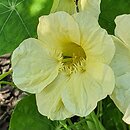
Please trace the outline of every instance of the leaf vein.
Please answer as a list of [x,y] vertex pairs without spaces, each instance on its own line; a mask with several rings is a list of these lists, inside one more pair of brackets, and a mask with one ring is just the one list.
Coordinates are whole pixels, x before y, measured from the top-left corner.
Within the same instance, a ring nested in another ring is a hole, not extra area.
[[0,30],[0,34],[1,34],[6,24],[10,18],[13,12],[13,9],[8,16],[7,17],[7,18],[4,23]]
[[26,31],[30,38],[31,36],[31,35],[27,27],[19,13],[15,8],[15,11],[21,21],[21,22],[23,25]]

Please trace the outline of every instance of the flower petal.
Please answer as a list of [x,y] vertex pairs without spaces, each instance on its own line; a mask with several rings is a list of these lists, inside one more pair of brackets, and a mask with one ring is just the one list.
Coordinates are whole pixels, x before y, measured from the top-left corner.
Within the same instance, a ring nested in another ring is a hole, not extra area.
[[61,73],[62,74],[59,74],[57,78],[41,92],[37,94],[36,95],[36,100],[39,112],[43,115],[47,116],[52,120],[62,120],[70,117],[73,115],[69,112],[68,112],[63,103],[61,98],[61,94],[65,86],[63,85],[66,83],[67,79],[65,75]]
[[114,70],[115,74],[117,77],[122,75],[126,73],[126,72],[130,72],[130,52],[129,50],[121,40],[114,36],[112,36],[113,40],[115,44],[116,50],[114,57],[110,65],[111,65],[112,69]]
[[115,47],[113,42],[111,38],[104,29],[101,28],[98,23],[97,19],[90,14],[86,12],[81,12],[83,13],[75,14],[74,17],[77,22],[78,22],[80,30],[81,36],[81,45],[85,52],[87,57],[92,61],[102,62],[107,64],[110,63],[114,55],[115,51]]
[[98,101],[99,101],[104,98],[109,94],[111,94],[114,88],[115,82],[114,75],[112,69],[108,66],[104,64],[100,63],[88,63],[86,69],[86,71],[73,73],[70,77],[69,81],[66,83],[66,87],[63,92],[62,96],[63,100],[63,102],[68,110],[74,114],[80,116],[86,116],[92,112],[96,106]]
[[[100,11],[100,6],[101,0],[79,0],[78,3],[79,12],[80,11],[87,11],[91,13],[91,14],[97,18],[99,17]],[[51,12],[64,11],[70,14],[72,14],[76,13],[76,4],[74,0],[55,0],[53,1],[53,5],[51,11]]]
[[101,0],[80,0],[79,3],[79,5],[82,7],[80,7],[82,11],[86,11],[84,10],[89,11],[90,11],[92,15],[97,17],[98,19],[100,12],[100,6]]
[[80,42],[80,34],[78,25],[73,18],[73,17],[68,14],[64,12],[55,12],[57,13],[49,14],[51,15],[41,17],[39,21],[38,30],[38,39],[41,39],[39,40],[44,41],[49,48],[56,49],[62,52],[64,49],[65,48],[69,46],[70,48],[70,44],[73,43],[79,44]]
[[130,105],[129,105],[124,115],[123,120],[128,124],[130,124]]
[[64,11],[70,14],[72,14],[76,12],[75,8],[75,4],[74,0],[53,0],[53,4],[52,7],[51,12]]
[[129,23],[130,19],[130,14],[128,15],[129,14],[126,14],[116,17],[115,21],[116,25],[115,31],[115,35],[123,41],[125,45],[127,45],[130,49],[130,21]]
[[125,114],[123,118],[123,119],[126,123],[130,122],[128,118],[129,115],[128,114],[129,108],[128,108],[130,104],[130,51],[121,40],[113,36],[113,40],[115,44],[116,48],[116,52],[114,57],[111,63],[111,66],[115,73],[116,79],[116,85],[114,90],[111,96],[112,99],[121,112],[123,112]]
[[60,66],[60,62],[58,62],[58,55],[54,54],[52,54],[48,51],[47,50],[40,41],[32,38],[31,38],[22,42],[18,48],[17,47],[13,53],[11,61],[12,61],[13,75],[13,80],[17,87],[24,91],[30,92],[31,93],[35,93],[39,92],[54,80],[58,74],[58,71]]
[[112,99],[117,106],[121,112],[125,113],[127,109],[127,108],[130,104],[130,73],[125,73],[127,74],[124,74],[118,77],[116,77],[116,86],[111,96]]

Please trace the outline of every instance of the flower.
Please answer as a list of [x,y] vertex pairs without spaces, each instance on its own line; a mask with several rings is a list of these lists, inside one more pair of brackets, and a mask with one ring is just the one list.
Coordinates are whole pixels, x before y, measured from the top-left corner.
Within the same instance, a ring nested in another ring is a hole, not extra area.
[[77,0],[77,3],[76,0],[54,0],[53,3],[52,7],[51,12],[61,11],[65,11],[71,14],[72,14],[76,13],[76,9],[78,5],[79,11],[84,11],[86,10],[90,12],[95,16],[98,18],[98,17],[100,13],[100,6],[101,0]]
[[79,7],[81,11],[88,11],[92,14],[97,18],[99,17],[100,11],[100,6],[101,0],[79,0]]
[[125,15],[127,14],[119,16],[118,16],[115,21],[116,25],[115,32],[116,37],[113,36],[113,38],[116,48],[116,52],[113,60],[112,61],[111,66],[115,73],[116,77],[116,86],[111,96],[112,99],[122,113],[124,113],[124,115],[123,119],[126,123],[130,124],[130,25],[129,23],[130,19],[130,15]]
[[104,29],[100,27],[96,18],[85,12],[79,13],[72,16],[65,12],[61,11],[45,16],[40,17],[38,28],[37,30],[38,34],[38,39],[30,38],[22,42],[18,48],[14,51],[12,57],[13,79],[14,83],[22,90],[32,93],[36,94],[36,100],[39,112],[44,115],[53,120],[62,120],[66,118],[71,117],[75,115],[82,116],[86,116],[92,112],[96,106],[98,101],[104,98],[108,95],[111,94],[114,88],[115,82],[114,74],[112,70],[109,65],[114,55],[115,51],[115,47],[113,42],[111,38]]
[[65,11],[71,14],[75,13],[76,11],[76,7],[75,9],[76,6],[74,0],[61,0],[63,1],[59,0],[53,0],[53,3],[51,11],[52,13],[58,11]]

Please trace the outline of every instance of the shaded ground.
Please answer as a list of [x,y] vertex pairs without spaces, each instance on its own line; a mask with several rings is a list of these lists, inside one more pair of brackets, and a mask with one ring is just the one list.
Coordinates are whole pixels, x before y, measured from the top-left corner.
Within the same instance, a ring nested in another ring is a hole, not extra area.
[[[9,75],[7,76],[0,81],[0,130],[8,130],[11,114],[14,108],[14,107],[17,103],[24,95],[25,94],[13,86],[9,85],[4,82],[8,81],[8,82],[12,81],[11,76],[12,75]],[[0,59],[0,75],[10,70],[11,67],[10,62],[10,54],[6,54],[8,55],[1,56]]]

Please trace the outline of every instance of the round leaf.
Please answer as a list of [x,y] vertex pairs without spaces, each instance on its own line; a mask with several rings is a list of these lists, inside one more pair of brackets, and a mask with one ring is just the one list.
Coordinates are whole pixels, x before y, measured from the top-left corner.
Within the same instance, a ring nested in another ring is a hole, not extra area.
[[37,108],[34,95],[33,95],[26,97],[18,103],[12,115],[10,123],[10,127],[9,130],[55,130],[56,122],[51,121],[45,117],[40,114],[39,113],[37,109]]
[[36,32],[38,22],[38,18],[43,15],[48,14],[49,14],[53,1],[54,0],[0,0],[0,55],[11,52],[25,39],[29,37],[36,37],[37,31]]

